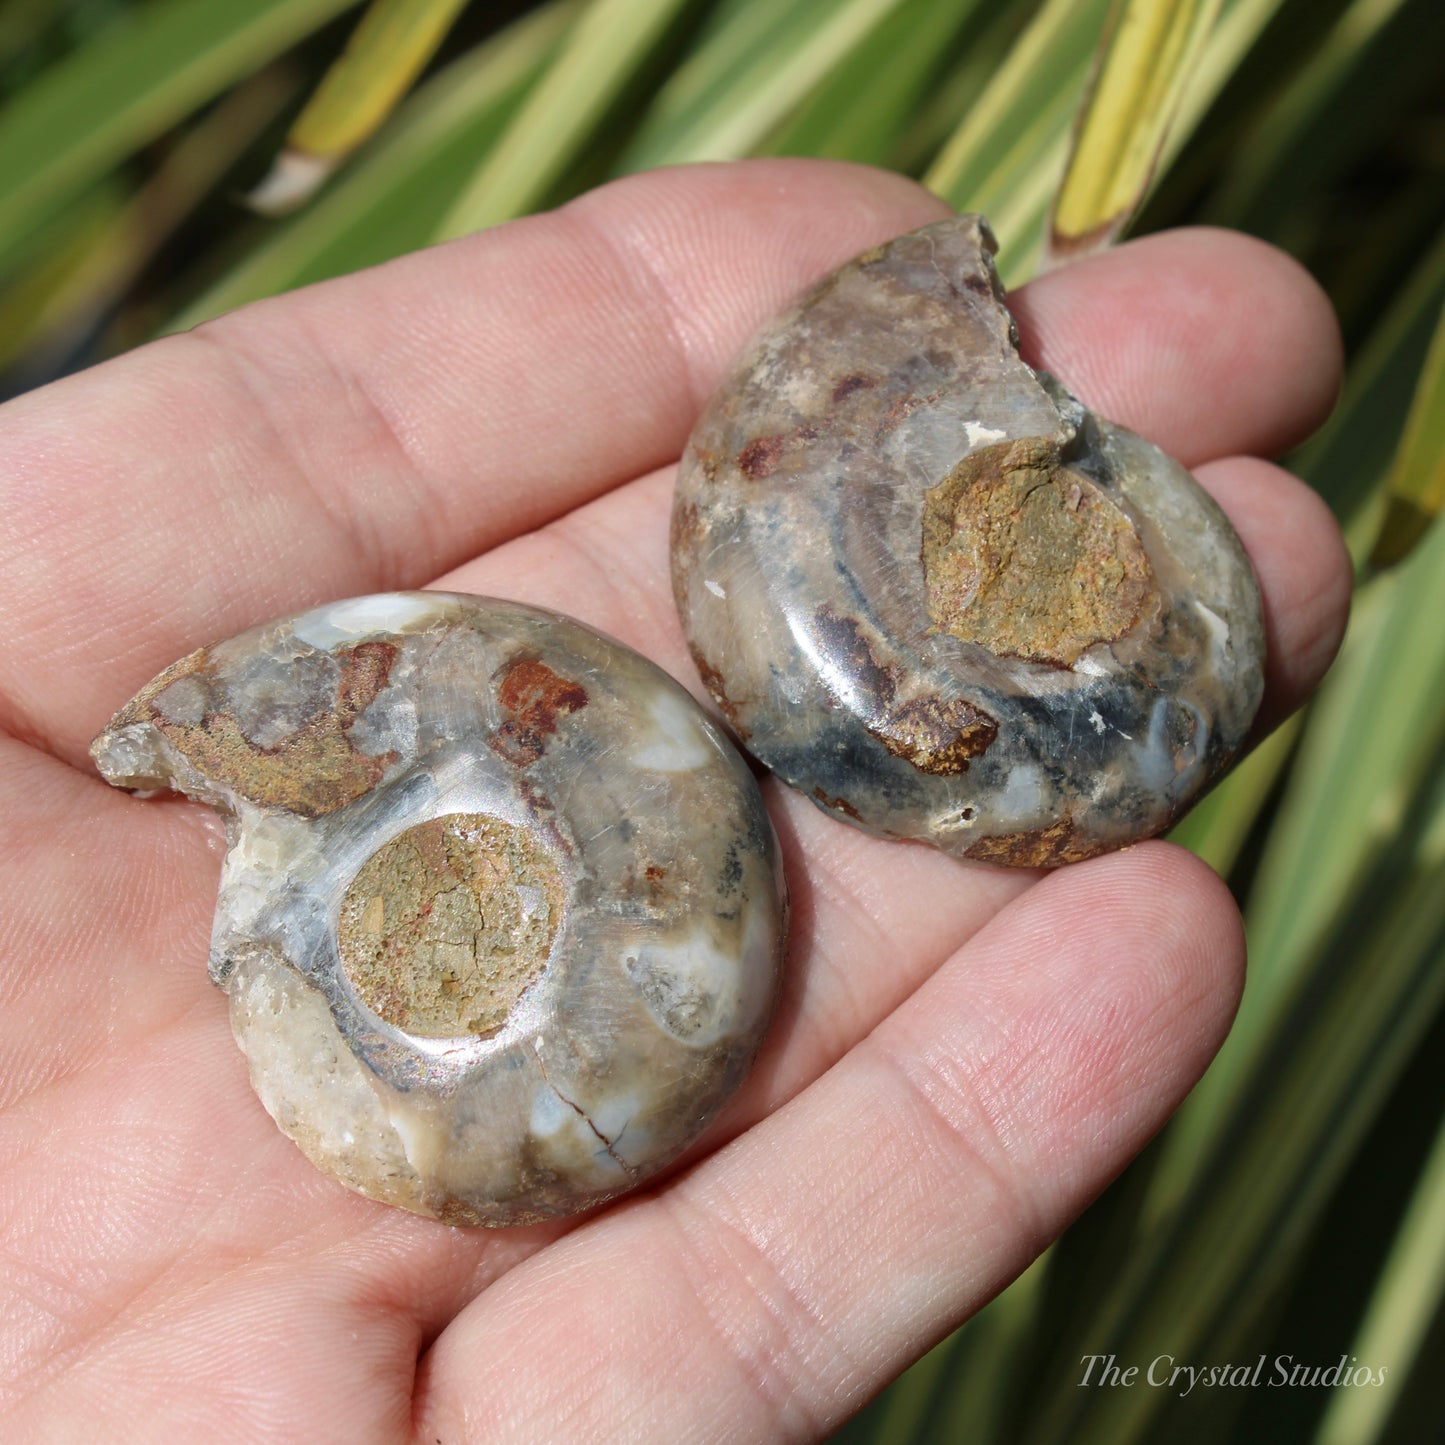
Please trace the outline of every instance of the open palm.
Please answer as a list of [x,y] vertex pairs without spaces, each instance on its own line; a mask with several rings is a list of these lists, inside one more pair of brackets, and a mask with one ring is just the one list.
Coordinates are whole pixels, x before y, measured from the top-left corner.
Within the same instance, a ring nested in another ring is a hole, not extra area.
[[[107,788],[88,765],[87,740],[138,685],[191,648],[328,598],[431,583],[565,610],[647,653],[701,694],[671,606],[666,550],[671,468],[705,395],[751,330],[810,281],[864,247],[942,215],[941,204],[895,176],[818,162],[771,162],[655,173],[610,186],[565,209],[258,306],[9,403],[0,413],[0,859],[0,1416],[17,1439],[377,1440],[810,1438],[825,1432],[1016,1274],[1134,1155],[1193,1084],[1228,1028],[1243,973],[1240,922],[1223,885],[1185,852],[1157,841],[1044,876],[967,866],[921,848],[867,839],[769,784],[795,907],[783,1006],[753,1078],[699,1148],[663,1184],[583,1222],[494,1232],[453,1230],[359,1198],[313,1170],[261,1111],[204,965],[223,837],[208,810],[182,800],[143,803]],[[1138,242],[1039,281],[1013,298],[1026,351],[1089,403],[1179,455],[1228,509],[1258,568],[1270,637],[1268,720],[1277,721],[1314,684],[1338,641],[1348,583],[1338,536],[1313,494],[1264,461],[1318,422],[1337,386],[1338,344],[1324,300],[1293,264],[1256,242],[1191,231]]]

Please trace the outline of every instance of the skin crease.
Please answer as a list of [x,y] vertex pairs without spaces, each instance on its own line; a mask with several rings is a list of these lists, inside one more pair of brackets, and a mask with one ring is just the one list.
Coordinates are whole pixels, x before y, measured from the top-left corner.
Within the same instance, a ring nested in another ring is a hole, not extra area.
[[[643,650],[700,693],[672,609],[665,558],[670,471],[699,405],[748,333],[805,285],[863,248],[941,215],[940,203],[896,176],[836,164],[790,161],[682,169],[619,181],[563,209],[255,307],[23,397],[0,409],[0,578],[8,624],[0,656],[0,1158],[0,1421],[14,1439],[412,1440],[809,1439],[825,1433],[1013,1277],[1137,1153],[1199,1076],[1229,1026],[1243,977],[1240,922],[1223,884],[1184,852],[1156,841],[1042,877],[981,868],[860,835],[768,784],[796,907],[784,1003],[757,1070],[716,1128],[665,1182],[584,1222],[493,1233],[450,1230],[354,1196],[309,1167],[258,1106],[203,963],[223,840],[209,812],[184,801],[137,802],[102,785],[83,756],[89,737],[136,687],[194,646],[326,598],[431,583],[559,607]],[[1255,241],[1195,230],[1134,242],[1036,281],[1014,299],[1029,359],[1047,365],[1085,400],[1178,454],[1227,507],[1255,563],[1266,599],[1271,720],[1297,707],[1334,653],[1347,607],[1348,573],[1335,527],[1313,494],[1264,460],[1318,425],[1338,388],[1339,342],[1324,298],[1297,266]]]

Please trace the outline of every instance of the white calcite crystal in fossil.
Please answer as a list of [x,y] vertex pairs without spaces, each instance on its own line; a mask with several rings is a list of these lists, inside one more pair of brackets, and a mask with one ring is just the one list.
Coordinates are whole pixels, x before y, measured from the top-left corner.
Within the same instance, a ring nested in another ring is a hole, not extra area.
[[992,261],[993,240],[980,216],[964,216],[932,225],[868,252],[830,276],[754,338],[704,410],[682,461],[673,516],[673,584],[700,675],[740,738],[756,757],[826,810],[877,835],[926,841],[959,856],[999,863],[1053,866],[1116,847],[1166,829],[1227,766],[1242,744],[1261,698],[1264,652],[1260,601],[1250,563],[1222,512],[1181,466],[1140,437],[1089,412],[1052,378],[1025,365]]
[[356,598],[265,625],[178,661],[119,712],[92,748],[103,775],[123,788],[176,788],[223,811],[230,832],[210,955],[211,976],[230,996],[233,1025],[265,1108],[315,1163],[362,1193],[451,1223],[504,1225],[572,1214],[628,1190],[675,1158],[715,1115],[748,1070],[772,1008],[783,942],[785,905],[774,835],[748,767],[682,688],[641,656],[567,619],[520,605],[436,592]]

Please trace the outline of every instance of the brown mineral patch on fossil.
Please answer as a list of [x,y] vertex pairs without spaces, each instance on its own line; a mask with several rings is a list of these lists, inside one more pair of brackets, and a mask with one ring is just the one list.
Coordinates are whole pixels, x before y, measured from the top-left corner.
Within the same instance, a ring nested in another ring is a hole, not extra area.
[[861,815],[856,807],[842,797],[831,797],[820,787],[814,787],[813,796],[826,808],[833,811],[841,812],[855,821],[861,821]]
[[348,737],[348,729],[386,685],[398,650],[391,643],[369,642],[335,654],[338,670],[335,694],[327,706],[307,715],[297,728],[272,746],[262,746],[248,736],[236,718],[213,700],[210,685],[213,668],[208,652],[202,648],[168,669],[138,695],[112,723],[111,728],[142,720],[152,723],[198,771],[254,803],[309,818],[320,817],[362,797],[376,785],[396,755],[390,752],[374,757],[357,750]]
[[897,683],[893,667],[880,664],[856,619],[838,614],[825,606],[814,615],[814,632],[840,679],[855,692],[867,730],[892,754],[906,759],[922,772],[947,775],[966,771],[970,760],[986,751],[998,735],[997,723],[987,713],[963,699],[922,698],[896,703]]
[[836,613],[825,605],[814,615],[814,631],[823,652],[842,679],[872,702],[871,713],[882,715],[889,709],[896,693],[896,683],[891,669],[879,664],[856,619]]
[[[487,1222],[476,1209],[450,1197],[429,1202],[429,1209],[440,1222],[453,1227],[475,1227]],[[539,1223],[547,1217],[541,1213],[518,1214],[514,1222],[518,1224]]]
[[663,905],[676,890],[674,886],[675,880],[671,880],[668,869],[656,863],[647,863],[642,871],[642,877],[639,887],[639,893],[644,896],[650,906],[657,907]]
[[499,727],[490,745],[500,754],[519,766],[527,766],[537,761],[545,750],[548,738],[556,733],[559,717],[577,712],[587,705],[588,696],[581,684],[562,677],[537,659],[524,657],[511,661],[502,674],[498,694],[499,703],[509,715]]
[[873,436],[874,444],[882,441],[914,412],[938,400],[938,393],[923,395],[910,393],[899,397],[893,401],[876,425]]
[[706,532],[696,503],[689,500],[681,502],[674,508],[670,523],[670,544],[675,565],[680,549],[697,549]]
[[938,775],[954,775],[968,770],[970,760],[986,752],[998,735],[998,724],[987,713],[963,699],[920,698],[897,707],[867,729],[893,754],[906,759],[921,772]]
[[739,737],[746,740],[746,729],[740,724],[741,704],[728,696],[721,673],[695,646],[690,646],[690,652],[704,686]]
[[980,837],[965,850],[964,856],[977,861],[1021,867],[1050,867],[1089,858],[1099,851],[1097,844],[1091,844],[1086,837],[1077,837],[1073,820],[1066,816],[1047,828],[1031,831]]
[[921,557],[933,627],[995,653],[1069,668],[1092,645],[1117,641],[1132,628],[1157,597],[1155,579],[1142,544],[1128,516],[1093,482],[1062,465],[1057,446],[1046,438],[1029,438],[985,448],[966,458],[925,496]]
[[376,851],[359,870],[343,896],[337,927],[337,948],[348,977],[367,1007],[390,1024],[423,1037],[483,1036],[496,1030],[545,967],[561,917],[563,888],[554,859],[528,831],[485,814],[455,813],[427,821],[403,832]]
[[525,773],[517,778],[518,791],[537,827],[553,849],[560,855],[571,857],[574,851],[571,842],[559,826],[556,808],[551,799],[535,785]]
[[820,433],[819,426],[803,423],[787,433],[760,436],[747,443],[737,454],[736,463],[738,470],[751,480],[762,481],[782,469],[785,460],[791,448],[796,453],[798,448],[816,440]]
[[770,476],[777,467],[787,439],[780,435],[770,435],[757,438],[747,444],[739,453],[737,459],[738,468],[747,476],[755,480],[760,480]]
[[861,374],[855,373],[843,377],[834,386],[831,395],[833,401],[838,403],[859,390],[870,390],[877,386],[877,379]]
[[393,644],[379,641],[364,642],[338,656],[342,666],[339,690],[340,712],[349,712],[354,716],[365,710],[386,685],[398,650]]

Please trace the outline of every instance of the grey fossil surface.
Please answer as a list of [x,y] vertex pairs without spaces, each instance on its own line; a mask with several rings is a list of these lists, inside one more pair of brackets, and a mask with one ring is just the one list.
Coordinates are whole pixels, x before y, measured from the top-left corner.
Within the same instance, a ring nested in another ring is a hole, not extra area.
[[775,840],[755,781],[737,752],[679,685],[636,653],[561,616],[506,602],[433,592],[385,594],[322,606],[193,653],[156,678],[113,718],[92,749],[103,775],[119,787],[177,789],[222,810],[229,830],[210,956],[211,977],[229,994],[232,1022],[263,1105],[314,1162],[366,1195],[456,1224],[510,1225],[570,1214],[629,1190],[675,1158],[715,1115],[746,1073],[773,1009],[787,910]]
[[994,242],[982,217],[961,215],[898,238],[844,265],[763,330],[734,364],[698,422],[680,468],[672,526],[673,584],[688,640],[704,681],[741,741],[761,761],[825,810],[876,835],[925,841],[961,857],[1017,865],[1056,865],[1120,846],[1166,829],[1230,763],[1244,741],[1262,694],[1265,633],[1252,565],[1221,511],[1184,468],[1139,436],[1088,411],[1054,379],[1025,365],[992,261]]

